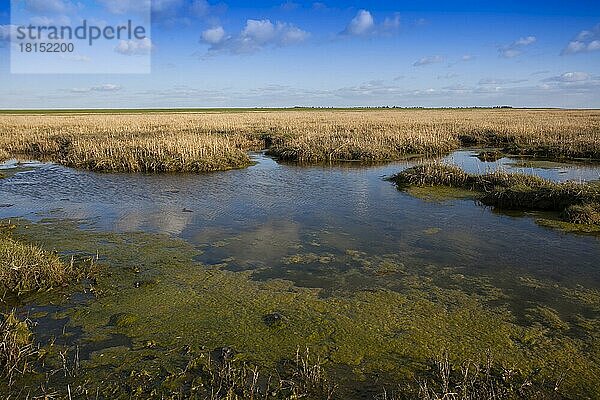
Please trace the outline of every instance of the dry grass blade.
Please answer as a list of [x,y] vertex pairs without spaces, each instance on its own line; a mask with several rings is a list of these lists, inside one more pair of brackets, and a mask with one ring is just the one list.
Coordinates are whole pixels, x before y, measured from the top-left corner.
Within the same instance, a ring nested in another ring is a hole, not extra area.
[[32,335],[27,321],[19,321],[14,312],[4,315],[0,315],[0,371],[3,378],[7,380],[10,387],[16,374],[24,374],[31,369],[30,361],[37,353],[32,340]]

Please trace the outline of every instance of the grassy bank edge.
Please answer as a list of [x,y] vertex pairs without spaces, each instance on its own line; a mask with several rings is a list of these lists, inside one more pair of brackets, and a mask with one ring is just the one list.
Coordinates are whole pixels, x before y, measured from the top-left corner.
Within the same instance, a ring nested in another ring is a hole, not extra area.
[[412,186],[421,187],[432,187],[439,186],[464,189],[473,192],[482,204],[503,209],[512,210],[554,211],[560,213],[562,219],[568,223],[587,225],[600,225],[600,186],[596,184],[579,182],[567,182],[557,183],[535,176],[518,173],[509,173],[502,171],[497,171],[484,174],[470,174],[455,166],[438,163],[430,163],[409,168],[389,178],[400,190],[406,190]]

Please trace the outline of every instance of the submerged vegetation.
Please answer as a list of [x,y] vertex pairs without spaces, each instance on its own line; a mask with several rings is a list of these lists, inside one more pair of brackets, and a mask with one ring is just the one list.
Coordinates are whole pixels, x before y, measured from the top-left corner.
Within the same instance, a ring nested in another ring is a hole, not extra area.
[[305,110],[301,111],[278,111],[181,113],[47,114],[0,114],[0,157],[21,156],[55,161],[68,166],[99,171],[143,172],[201,172],[245,167],[251,164],[246,151],[266,148],[271,154],[283,160],[306,162],[341,161],[386,161],[400,159],[411,154],[438,155],[468,145],[488,145],[502,148],[504,152],[556,158],[577,158],[600,159],[600,113],[596,111],[528,110],[343,110],[334,111]]
[[485,205],[497,207],[501,209],[553,211],[560,212],[563,219],[567,222],[581,224],[600,224],[600,186],[595,183],[564,182],[560,183],[552,182],[536,176],[499,171],[483,174],[470,174],[455,166],[437,163],[431,163],[409,168],[390,178],[400,188],[439,186],[464,189],[478,193],[477,198]]
[[[396,282],[393,287],[323,293],[320,289],[301,288],[281,279],[255,280],[252,272],[227,271],[227,261],[214,266],[195,263],[199,251],[184,241],[156,235],[103,233],[77,229],[73,224],[49,221],[16,229],[22,239],[33,238],[43,246],[48,242],[67,252],[88,254],[96,250],[109,270],[97,279],[95,300],[60,310],[55,314],[36,317],[48,328],[54,318],[63,321],[55,331],[40,331],[53,342],[66,343],[64,348],[38,343],[46,356],[35,372],[16,377],[19,389],[33,397],[53,393],[58,397],[88,398],[227,399],[313,399],[382,398],[384,389],[397,398],[435,399],[450,393],[460,393],[461,398],[485,398],[494,389],[497,399],[526,398],[595,398],[600,393],[598,361],[600,330],[598,323],[598,291],[577,286],[568,287],[513,273],[509,292],[493,285],[498,280],[463,275],[460,268],[439,268],[403,263],[406,259],[396,254],[371,256],[352,250],[318,259],[309,251],[280,259],[284,266],[306,268],[314,263],[350,266],[335,277],[342,281],[354,279]],[[550,301],[526,310],[511,307],[515,295],[522,291]],[[448,355],[441,364],[430,361],[447,351]],[[0,385],[0,393],[14,394],[14,390]]]

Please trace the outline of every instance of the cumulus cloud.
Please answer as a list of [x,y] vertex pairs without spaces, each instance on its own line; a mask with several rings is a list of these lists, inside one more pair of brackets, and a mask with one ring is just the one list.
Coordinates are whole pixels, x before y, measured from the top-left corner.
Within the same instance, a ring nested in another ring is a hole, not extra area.
[[502,46],[498,48],[499,55],[504,58],[514,58],[520,56],[523,52],[524,48],[533,44],[537,42],[537,38],[534,36],[528,36],[526,37],[522,37],[508,45]]
[[591,52],[600,50],[600,24],[598,24],[589,30],[584,30],[579,33],[573,40],[568,43],[561,53],[561,55],[565,55],[581,53]]
[[364,35],[372,32],[375,26],[374,18],[370,12],[366,10],[359,10],[357,14],[350,22],[346,28],[343,33],[349,35]]
[[208,29],[202,32],[202,41],[211,45],[216,45],[224,41],[226,33],[223,27],[219,26],[217,27]]
[[202,32],[201,37],[201,42],[210,45],[209,52],[213,52],[226,51],[234,54],[249,53],[255,52],[269,46],[281,47],[300,43],[304,41],[309,37],[309,33],[292,24],[281,22],[272,23],[269,19],[259,20],[248,19],[245,26],[239,34],[235,36],[228,35],[222,26],[213,27]]
[[140,40],[121,40],[115,49],[116,52],[125,55],[129,56],[138,55],[145,55],[149,54],[152,50],[154,46],[149,38],[145,38]]
[[401,25],[401,18],[399,13],[395,13],[391,16],[386,17],[382,23],[377,24],[372,14],[367,10],[362,9],[357,12],[356,16],[352,19],[341,34],[345,36],[365,36],[375,34],[388,34],[398,30]]
[[413,66],[417,67],[429,65],[443,62],[444,61],[444,57],[439,55],[434,55],[436,56],[432,56],[424,57],[418,60],[414,63],[413,62]]

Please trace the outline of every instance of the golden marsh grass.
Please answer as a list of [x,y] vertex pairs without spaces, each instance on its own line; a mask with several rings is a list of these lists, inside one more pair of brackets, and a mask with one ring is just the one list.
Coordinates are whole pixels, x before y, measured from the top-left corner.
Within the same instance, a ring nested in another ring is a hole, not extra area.
[[46,114],[0,114],[0,157],[20,155],[50,160],[74,167],[103,171],[142,172],[201,172],[244,167],[250,165],[247,150],[267,148],[269,153],[284,160],[307,162],[340,161],[386,161],[399,159],[408,154],[432,155],[446,153],[466,145],[496,146],[507,152],[554,158],[577,158],[600,159],[600,110],[504,110],[500,109],[458,110],[394,110],[302,110],[246,112],[182,112]]

